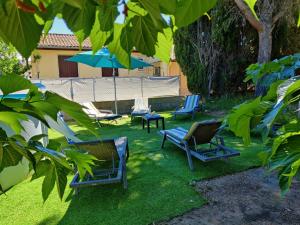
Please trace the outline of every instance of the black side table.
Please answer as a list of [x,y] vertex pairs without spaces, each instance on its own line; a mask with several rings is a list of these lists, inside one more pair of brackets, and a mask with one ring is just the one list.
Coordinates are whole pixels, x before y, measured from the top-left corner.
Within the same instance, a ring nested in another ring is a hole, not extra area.
[[164,117],[160,116],[162,115],[156,114],[146,114],[146,115],[142,117],[142,125],[144,130],[145,126],[145,121],[147,124],[147,130],[149,134],[150,132],[150,121],[156,121],[156,128],[158,128],[158,121],[161,120],[162,122],[162,127],[164,131],[165,129]]

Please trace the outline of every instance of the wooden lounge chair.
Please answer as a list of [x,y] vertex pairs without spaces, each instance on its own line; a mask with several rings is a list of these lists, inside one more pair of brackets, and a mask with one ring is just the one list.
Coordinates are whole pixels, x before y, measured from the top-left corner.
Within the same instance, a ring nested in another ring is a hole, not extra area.
[[[166,130],[161,130],[160,133],[163,137],[161,148],[163,148],[166,140],[168,140],[186,152],[189,166],[192,171],[194,169],[192,160],[192,156],[204,162],[232,157],[240,155],[239,151],[226,147],[224,141],[222,137],[216,135],[217,131],[221,124],[222,123],[218,121],[213,120],[209,121],[198,122],[194,123],[190,129],[186,130],[180,127],[174,129]],[[205,149],[198,146],[205,144],[209,144],[209,148]],[[214,137],[216,141],[212,141]]]
[[74,177],[70,184],[70,187],[75,189],[75,192],[78,193],[78,189],[83,187],[87,187],[107,184],[118,183],[122,183],[125,190],[128,186],[127,182],[126,165],[126,161],[129,157],[128,142],[127,137],[122,137],[114,139],[99,140],[93,141],[70,142],[68,143],[73,144],[81,151],[85,151],[94,156],[99,160],[93,168],[93,176],[87,173],[84,178],[85,179],[80,180],[79,174],[80,173],[76,172]]
[[134,117],[140,117],[145,115],[151,112],[151,106],[148,106],[148,98],[136,98],[134,104],[134,106],[132,108],[133,110],[131,114],[131,119],[132,121]]
[[194,117],[196,112],[200,109],[199,106],[200,96],[198,95],[190,95],[186,97],[183,107],[179,108],[176,109],[174,113],[173,111],[174,118],[175,120],[177,115],[192,115],[192,120]]
[[96,120],[97,124],[98,122],[99,126],[101,126],[100,121],[102,120],[113,121],[117,121],[115,120],[122,117],[122,116],[118,114],[114,114],[111,110],[107,110],[97,109],[92,102],[85,102],[87,103],[82,103],[83,107],[84,105],[83,111],[92,118]]

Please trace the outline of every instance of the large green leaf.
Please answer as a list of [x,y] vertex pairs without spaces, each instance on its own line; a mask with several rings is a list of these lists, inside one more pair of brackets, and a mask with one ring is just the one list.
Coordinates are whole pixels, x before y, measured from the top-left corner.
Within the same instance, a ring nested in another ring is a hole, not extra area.
[[7,144],[3,145],[3,143],[1,143],[0,148],[0,173],[4,168],[12,166],[15,166],[22,160],[23,156],[11,146]]
[[8,135],[10,136],[16,134],[20,134],[20,133],[23,129],[23,128],[20,122],[28,120],[28,118],[26,115],[14,112],[6,111],[0,111],[0,127],[4,130],[5,130]]
[[21,155],[27,159],[31,164],[34,169],[36,168],[36,162],[34,157],[30,150],[27,147],[26,139],[19,135],[15,135],[17,136],[10,137],[8,140],[9,145],[16,151]]
[[283,193],[286,193],[290,186],[292,182],[293,177],[297,174],[299,170],[300,150],[300,132],[288,132],[283,135],[276,137],[273,142],[271,153],[269,157],[270,163],[270,170],[277,170],[279,178],[279,184]]
[[0,7],[0,37],[7,43],[12,43],[17,50],[21,53],[23,57],[28,58],[31,54],[32,51],[36,48],[43,30],[43,26],[37,23],[33,13],[27,13],[17,8],[17,4],[15,0],[6,0],[3,6],[4,7]]
[[46,91],[48,92],[45,92],[45,101],[59,107],[60,111],[62,111],[69,115],[71,117],[77,122],[91,131],[94,135],[99,136],[97,129],[97,125],[93,124],[93,122],[88,115],[83,112],[82,107],[80,104],[71,101],[58,95],[58,94],[50,92]]
[[176,12],[177,0],[159,0],[158,2],[161,12],[168,15],[172,15]]
[[56,179],[56,175],[54,166],[55,165],[51,164],[48,166],[48,170],[46,172],[45,177],[43,181],[42,188],[42,192],[43,200],[46,201],[49,196],[49,195],[52,191],[54,187]]
[[156,28],[150,16],[146,15],[147,16],[134,16],[132,19],[132,23],[133,27],[132,28],[134,31],[131,36],[134,41],[136,49],[137,50],[142,53],[148,56],[153,56],[155,53],[155,45],[157,41],[158,30]]
[[132,35],[132,28],[127,24],[115,24],[113,41],[108,45],[109,50],[114,53],[121,64],[129,68],[131,61],[131,52],[133,48]]
[[65,168],[67,170],[71,170],[71,168],[66,159],[66,156],[63,154],[57,151],[40,146],[35,146],[37,147],[31,150],[33,150],[37,151],[37,150],[41,152],[45,156],[49,158],[54,162],[57,164],[59,164]]
[[299,14],[297,26],[300,27],[300,11]]
[[103,2],[100,1],[100,7],[98,7],[99,12],[98,17],[99,15],[99,21],[101,30],[104,31],[110,31],[113,29],[115,20],[119,14],[118,7],[118,0],[109,0],[111,1]]
[[251,123],[253,119],[262,117],[266,111],[270,106],[271,105],[267,102],[261,101],[261,97],[259,97],[251,101],[247,101],[244,103],[238,106],[236,106],[228,116],[226,120],[230,130],[237,136],[242,138],[245,145],[251,144],[250,143],[250,134],[251,128],[256,126],[259,121],[260,120],[255,120],[255,124]]
[[43,176],[46,176],[48,172],[49,168],[53,167],[52,166],[51,161],[48,159],[42,159],[44,160],[40,160],[36,165],[36,169],[34,174],[32,175],[31,180],[31,181],[35,179],[37,179]]
[[28,80],[21,76],[17,75],[2,75],[4,76],[0,76],[0,88],[4,95],[8,95],[8,94],[23,90],[30,89],[28,88],[33,88],[34,85]]
[[158,40],[156,46],[156,52],[155,56],[160,59],[167,63],[169,63],[170,59],[170,56],[173,44],[173,33],[171,28],[165,28],[163,31],[163,33],[159,32],[158,35]]
[[177,4],[177,8],[175,14],[175,25],[178,27],[182,27],[188,25],[196,20],[207,12],[214,7],[217,1],[218,0],[179,0]]
[[82,8],[79,8],[71,6],[66,4],[63,9],[63,17],[66,22],[66,23],[70,29],[74,32],[80,44],[88,37],[92,29],[95,19],[96,10],[96,6],[92,4],[91,4],[89,0],[83,0],[82,3]]
[[86,170],[89,174],[93,175],[91,167],[94,163],[93,161],[97,160],[97,158],[89,154],[82,153],[75,150],[70,149],[66,149],[65,152],[66,156],[72,160],[76,165],[81,179],[82,178],[85,176]]
[[152,19],[154,24],[157,28],[162,28],[164,25],[164,21],[160,12],[160,6],[159,1],[161,0],[135,0],[139,2],[142,7],[146,10]]
[[103,31],[100,21],[101,20],[101,16],[99,14],[99,9],[96,13],[96,18],[95,22],[91,31],[90,38],[92,44],[93,52],[95,52],[102,48],[113,34],[113,29],[107,31]]
[[258,18],[258,17],[256,13],[254,8],[257,1],[258,0],[244,0],[245,2],[249,7],[251,11],[256,18],[257,20]]
[[54,170],[56,174],[56,183],[57,189],[60,199],[62,199],[64,194],[65,189],[67,182],[67,175],[69,171],[67,170],[63,167],[58,164],[55,164],[55,170]]
[[65,2],[65,3],[70,5],[74,7],[76,7],[80,9],[82,9],[84,6],[85,1],[79,0],[60,0],[64,2]]

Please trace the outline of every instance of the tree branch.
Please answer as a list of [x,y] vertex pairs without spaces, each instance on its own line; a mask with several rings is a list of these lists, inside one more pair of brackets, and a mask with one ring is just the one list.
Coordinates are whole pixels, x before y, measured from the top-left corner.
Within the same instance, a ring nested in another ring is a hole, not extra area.
[[249,7],[245,4],[244,0],[235,0],[236,5],[237,5],[240,10],[245,16],[246,18],[253,27],[258,31],[262,31],[263,29],[263,24],[254,16]]

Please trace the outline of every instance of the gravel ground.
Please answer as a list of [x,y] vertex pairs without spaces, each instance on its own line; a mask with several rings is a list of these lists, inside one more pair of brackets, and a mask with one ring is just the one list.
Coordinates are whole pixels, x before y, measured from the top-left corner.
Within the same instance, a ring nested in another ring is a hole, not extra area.
[[163,222],[157,223],[160,225],[206,225],[210,224],[217,225],[233,225],[237,224],[254,225],[300,225],[300,182],[293,183],[291,190],[282,198],[280,192],[275,175],[268,176],[262,168],[259,169],[253,169],[243,172],[214,179],[197,182],[195,186],[198,191],[208,200],[208,204],[198,209],[193,210],[184,214]]

